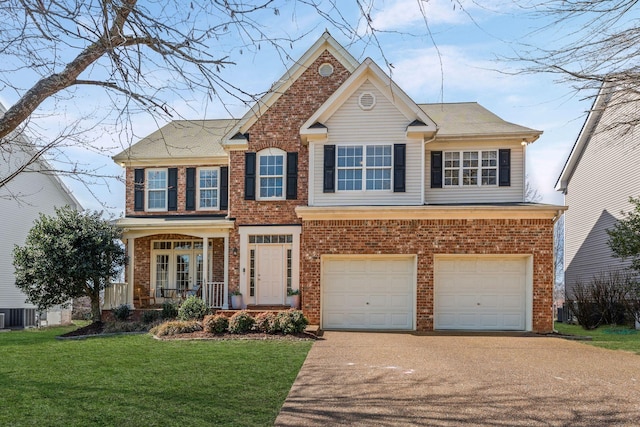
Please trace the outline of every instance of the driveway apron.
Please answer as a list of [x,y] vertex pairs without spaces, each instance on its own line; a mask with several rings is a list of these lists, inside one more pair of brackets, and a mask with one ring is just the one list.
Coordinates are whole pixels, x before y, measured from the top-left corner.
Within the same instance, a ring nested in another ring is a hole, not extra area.
[[518,336],[497,334],[438,334],[326,332],[323,338],[314,344],[276,420],[276,426],[343,425],[382,426],[417,425],[439,426],[460,425],[519,426],[537,425],[568,426],[640,425],[640,356],[628,352],[605,350],[581,343],[558,338],[527,335]]

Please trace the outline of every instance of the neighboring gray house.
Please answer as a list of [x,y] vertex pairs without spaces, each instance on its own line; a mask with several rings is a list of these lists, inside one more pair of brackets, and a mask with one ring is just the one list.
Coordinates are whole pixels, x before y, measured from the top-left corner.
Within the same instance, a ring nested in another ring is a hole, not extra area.
[[612,228],[618,219],[622,218],[621,211],[629,212],[633,207],[628,200],[630,196],[640,197],[640,128],[631,126],[640,117],[640,99],[631,97],[628,93],[616,91],[612,84],[606,83],[601,89],[556,184],[556,190],[563,192],[568,209],[565,213],[565,283],[568,294],[577,280],[586,281],[603,272],[625,268],[628,264],[613,256],[607,244],[608,236],[606,230]]
[[[15,282],[12,251],[15,245],[23,245],[28,232],[41,212],[50,216],[55,213],[53,208],[68,205],[81,210],[80,205],[69,190],[55,174],[34,172],[37,168],[50,169],[43,160],[32,166],[28,172],[21,173],[8,184],[0,189],[0,209],[2,216],[0,227],[1,244],[0,249],[0,328],[4,319],[4,328],[22,328],[36,325],[36,307],[26,302],[26,295],[15,286]],[[7,171],[19,164],[29,155],[30,143],[25,137],[19,136],[10,153],[4,150],[0,153],[0,176],[6,176]],[[65,309],[58,307],[41,314],[41,320],[45,320],[48,325],[64,323],[71,320],[71,308]],[[0,103],[0,116],[7,110]]]

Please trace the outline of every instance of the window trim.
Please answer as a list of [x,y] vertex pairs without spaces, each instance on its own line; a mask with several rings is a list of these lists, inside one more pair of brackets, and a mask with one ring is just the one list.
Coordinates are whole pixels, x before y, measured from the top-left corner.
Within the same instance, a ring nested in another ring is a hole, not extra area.
[[[286,190],[287,168],[287,152],[278,148],[271,147],[262,150],[256,153],[256,190],[255,199],[259,201],[275,201],[286,200]],[[262,157],[266,157],[269,156],[282,156],[282,175],[265,175],[264,177],[278,178],[279,176],[282,180],[282,192],[281,196],[265,197],[261,196],[261,180],[263,176],[260,172],[260,162]]]
[[[442,188],[477,187],[498,187],[499,181],[499,149],[486,149],[484,150],[448,150],[442,152]],[[477,153],[478,157],[478,166],[474,168],[472,167],[464,167],[464,153]],[[473,169],[477,170],[477,184],[464,184],[464,170],[471,170]],[[482,184],[482,172],[485,170],[495,170],[495,184]],[[495,153],[495,166],[488,166],[486,167],[482,165],[482,155],[486,152],[491,152]],[[458,167],[446,167],[446,155],[449,153],[458,153]],[[447,184],[446,181],[447,177],[445,175],[448,170],[458,170],[458,184]]]
[[[392,193],[394,188],[394,166],[395,162],[394,153],[394,144],[392,143],[380,142],[382,143],[370,143],[364,144],[360,143],[350,144],[335,144],[335,192],[345,192],[349,193],[358,192],[371,192],[382,193],[387,192]],[[390,152],[391,164],[388,166],[367,166],[367,147],[384,146],[389,147]],[[362,147],[362,165],[358,167],[351,166],[347,167],[340,167],[338,160],[340,148],[345,147]],[[362,173],[361,176],[361,189],[356,190],[344,189],[339,189],[339,170],[355,170],[360,169]],[[367,189],[367,170],[389,170],[389,188],[385,189]]]
[[[168,211],[168,200],[169,196],[168,192],[169,184],[169,168],[149,168],[145,170],[145,211],[150,212],[161,212]],[[165,176],[165,185],[164,189],[150,189],[149,186],[150,181],[149,174],[153,172],[160,172],[164,172]],[[149,206],[150,200],[149,196],[150,192],[161,192],[162,190],[164,193],[164,207],[160,208],[150,208]]]
[[[215,211],[219,210],[220,204],[220,194],[221,172],[220,167],[214,167],[208,166],[206,167],[200,167],[196,168],[196,211]],[[217,187],[208,187],[202,188],[200,180],[200,171],[202,170],[217,171]],[[201,207],[200,203],[201,201],[201,189],[215,189],[217,194],[216,199],[216,205],[212,207]]]

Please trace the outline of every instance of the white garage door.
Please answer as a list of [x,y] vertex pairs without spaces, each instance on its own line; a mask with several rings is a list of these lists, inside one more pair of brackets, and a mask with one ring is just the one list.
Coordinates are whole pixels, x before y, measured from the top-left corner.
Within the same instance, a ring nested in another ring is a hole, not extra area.
[[527,260],[523,258],[473,257],[444,257],[435,259],[434,274],[435,289],[434,294],[434,329],[463,330],[525,330],[527,309],[526,298],[527,289],[526,276]]
[[344,257],[323,257],[322,278],[322,329],[353,329],[410,330],[414,329],[415,257],[399,257],[377,256],[364,258]]

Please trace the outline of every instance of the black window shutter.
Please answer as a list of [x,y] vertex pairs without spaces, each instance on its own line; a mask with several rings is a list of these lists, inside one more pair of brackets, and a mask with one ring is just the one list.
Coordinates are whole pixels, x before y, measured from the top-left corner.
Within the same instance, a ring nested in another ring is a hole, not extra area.
[[196,209],[196,168],[186,168],[186,181],[185,204],[185,210],[192,211]]
[[442,188],[443,166],[442,151],[431,151],[431,188]]
[[287,165],[286,188],[286,199],[294,200],[297,199],[297,191],[298,169],[298,152],[288,152],[287,155]]
[[177,168],[168,168],[168,202],[167,206],[169,211],[177,211]]
[[324,145],[324,167],[323,190],[324,193],[331,193],[335,192],[335,145]]
[[405,192],[406,190],[405,186],[406,166],[406,144],[394,144],[394,175],[393,192]]
[[256,152],[245,152],[245,200],[255,200],[256,180]]
[[511,149],[499,149],[499,186],[510,186],[510,155]]
[[144,185],[145,177],[145,169],[134,169],[134,211],[144,211],[144,203],[145,183]]
[[219,210],[228,210],[228,167],[224,167],[220,167],[220,188],[219,195],[220,199],[219,204]]

